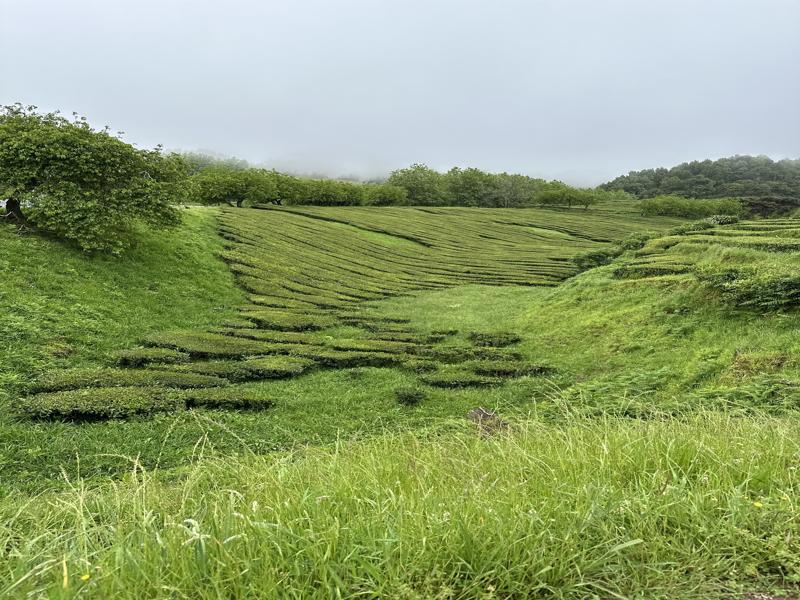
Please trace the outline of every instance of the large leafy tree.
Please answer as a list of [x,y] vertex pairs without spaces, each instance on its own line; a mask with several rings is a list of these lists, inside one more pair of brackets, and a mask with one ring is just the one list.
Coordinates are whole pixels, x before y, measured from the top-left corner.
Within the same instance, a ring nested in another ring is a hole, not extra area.
[[412,205],[448,205],[448,197],[443,176],[436,171],[422,164],[413,164],[406,168],[393,171],[387,180],[388,184],[406,188],[408,203]]
[[38,114],[35,107],[24,107],[19,104],[0,108],[0,198],[5,200],[5,218],[76,242],[83,250],[120,252],[132,242],[138,224],[144,223],[154,227],[170,227],[179,223],[179,213],[172,204],[184,198],[185,165],[177,155],[163,155],[160,149],[140,150],[112,135],[107,129],[95,130],[82,118],[67,119],[56,113]]

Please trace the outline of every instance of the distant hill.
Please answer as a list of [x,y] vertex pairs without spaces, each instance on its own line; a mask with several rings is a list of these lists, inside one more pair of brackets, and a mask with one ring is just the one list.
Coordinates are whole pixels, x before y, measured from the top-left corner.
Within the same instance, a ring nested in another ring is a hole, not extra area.
[[675,194],[688,197],[703,198],[734,197],[744,198],[753,212],[769,212],[782,208],[790,208],[800,205],[800,159],[789,159],[774,161],[765,156],[737,156],[714,160],[692,161],[670,168],[661,168],[633,171],[600,186],[608,190],[623,190],[641,198],[653,197],[664,194]]

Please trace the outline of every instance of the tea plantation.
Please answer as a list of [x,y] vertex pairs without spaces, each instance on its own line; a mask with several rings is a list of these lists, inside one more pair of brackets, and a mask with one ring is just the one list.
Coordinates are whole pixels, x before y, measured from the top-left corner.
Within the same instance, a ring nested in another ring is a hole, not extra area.
[[[223,580],[227,596],[464,598],[537,597],[746,597],[750,591],[787,593],[799,577],[796,416],[800,406],[799,221],[713,218],[698,222],[641,215],[623,201],[586,210],[350,207],[189,208],[184,226],[169,239],[148,235],[121,264],[75,255],[55,241],[27,238],[0,227],[3,256],[0,273],[15,284],[1,291],[8,310],[0,316],[0,383],[0,578],[1,596],[136,597],[135,587],[152,597],[221,597],[207,586]],[[492,430],[463,418],[477,406],[498,412],[504,427]]]
[[[337,369],[361,367],[396,367],[415,375],[421,384],[437,388],[495,386],[510,378],[550,373],[548,365],[528,363],[505,336],[472,331],[466,343],[459,343],[452,329],[421,331],[409,326],[407,318],[369,314],[366,303],[417,292],[473,284],[488,286],[551,286],[578,272],[573,258],[624,236],[654,226],[652,221],[638,217],[579,212],[391,208],[371,209],[299,209],[227,210],[220,215],[220,233],[227,243],[220,255],[249,296],[236,315],[211,328],[158,331],[140,338],[141,347],[124,348],[112,353],[109,366],[48,371],[34,381],[20,402],[21,411],[32,417],[103,418],[175,410],[182,407],[266,407],[275,401],[232,384],[298,376],[313,369]],[[225,388],[198,392],[202,388]]]

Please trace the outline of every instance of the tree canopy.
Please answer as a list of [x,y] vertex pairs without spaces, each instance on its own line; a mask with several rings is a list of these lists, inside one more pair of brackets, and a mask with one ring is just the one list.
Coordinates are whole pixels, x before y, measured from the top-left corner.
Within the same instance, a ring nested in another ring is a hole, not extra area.
[[0,198],[5,199],[6,217],[75,242],[83,249],[119,253],[132,242],[137,224],[142,223],[155,227],[169,227],[179,223],[179,214],[172,204],[185,198],[185,163],[176,155],[164,155],[160,149],[140,150],[111,134],[107,129],[95,130],[82,118],[67,119],[57,113],[39,114],[34,107],[25,107],[18,104],[0,108]]
[[641,199],[663,195],[676,195],[699,198],[718,198],[723,197],[758,198],[771,197],[775,198],[800,199],[800,159],[774,161],[765,156],[734,156],[720,159],[686,162],[670,169],[662,168],[633,171],[600,186],[608,190],[624,190]]

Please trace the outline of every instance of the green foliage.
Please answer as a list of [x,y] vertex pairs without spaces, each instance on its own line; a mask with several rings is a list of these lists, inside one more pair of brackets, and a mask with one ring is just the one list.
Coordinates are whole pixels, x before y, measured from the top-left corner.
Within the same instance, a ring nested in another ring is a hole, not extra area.
[[573,188],[562,184],[560,185],[550,185],[538,192],[533,198],[533,202],[538,205],[547,206],[565,206],[569,208],[573,206],[583,206],[585,209],[599,201],[599,195],[592,190]]
[[755,198],[772,197],[787,200],[800,198],[800,159],[773,161],[765,156],[734,156],[717,160],[695,161],[681,164],[670,169],[660,168],[631,172],[627,175],[619,177],[601,187],[610,190],[623,190],[641,198],[669,195],[700,198],[718,198],[722,197]]
[[467,363],[467,367],[473,372],[478,375],[502,378],[510,378],[528,376],[537,376],[551,374],[554,370],[550,367],[546,365],[526,363],[518,360],[488,360]]
[[184,402],[180,394],[174,390],[142,387],[113,387],[109,388],[91,388],[38,394],[23,398],[20,403],[21,410],[30,417],[39,418],[120,418],[162,412],[172,412],[184,406]]
[[380,184],[367,184],[364,189],[364,204],[376,206],[387,206],[391,205],[398,206],[402,206],[408,204],[408,193],[406,188],[388,183]]
[[209,387],[225,385],[227,381],[214,376],[155,369],[146,370],[142,369],[128,369],[95,367],[57,370],[49,371],[38,378],[32,387],[34,392],[59,391],[93,387],[138,386],[174,387],[178,388]]
[[216,166],[201,170],[191,177],[191,187],[194,201],[207,205],[224,204],[241,207],[246,203],[254,204],[269,202],[278,198],[278,188],[274,178],[270,172],[257,169],[236,169]]
[[306,358],[276,355],[237,361],[199,361],[178,367],[179,369],[212,376],[225,378],[233,382],[238,382],[250,380],[271,379],[296,376],[304,372],[315,365],[314,361]]
[[496,385],[502,383],[502,379],[492,376],[479,374],[462,365],[441,365],[436,371],[424,374],[420,376],[421,381],[430,386],[440,388],[455,388],[482,387]]
[[736,307],[751,308],[762,310],[777,310],[791,308],[800,305],[800,276],[795,269],[787,269],[780,267],[762,265],[751,267],[732,267],[724,264],[703,266],[698,274],[701,281],[720,294],[723,300]]
[[95,130],[83,119],[68,120],[55,113],[38,114],[33,107],[14,105],[0,109],[0,197],[6,198],[6,210],[20,220],[41,230],[75,242],[82,250],[120,253],[133,243],[140,223],[157,228],[173,227],[179,223],[179,214],[172,205],[185,197],[185,165],[177,155],[163,155],[160,150],[139,150],[110,134],[108,130]]
[[405,189],[406,191],[408,204],[415,206],[447,205],[447,195],[443,175],[423,164],[416,163],[406,168],[396,170],[391,173],[387,180],[388,184]]
[[236,386],[228,386],[230,387],[218,388],[194,389],[181,392],[181,398],[188,408],[222,409],[229,410],[264,410],[275,406],[275,401],[267,397],[260,391],[243,388]]
[[303,331],[318,330],[333,325],[334,321],[330,317],[318,314],[298,313],[273,309],[262,309],[252,309],[242,313],[244,317],[252,321],[262,328],[284,331]]
[[154,348],[135,348],[118,350],[113,353],[113,356],[117,365],[125,367],[140,367],[151,363],[172,364],[186,362],[189,358],[188,354],[165,348]]
[[478,346],[500,348],[509,346],[519,342],[523,339],[519,334],[512,332],[469,332],[466,337],[474,344]]
[[668,216],[698,219],[715,215],[730,215],[737,216],[743,213],[743,207],[739,200],[732,198],[723,198],[699,200],[672,195],[674,196],[660,196],[643,200],[640,204],[642,214],[646,216]]
[[416,387],[401,387],[403,388],[398,388],[394,391],[395,399],[399,404],[407,406],[415,406],[426,399],[428,395],[424,389]]
[[217,168],[239,170],[244,170],[250,168],[249,163],[245,160],[232,157],[224,157],[208,154],[201,152],[182,152],[181,157],[187,166],[188,171],[191,175],[210,168]]
[[739,222],[739,216],[735,215],[727,214],[720,214],[716,215],[712,215],[703,220],[713,226],[720,225],[727,225],[734,224]]

